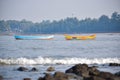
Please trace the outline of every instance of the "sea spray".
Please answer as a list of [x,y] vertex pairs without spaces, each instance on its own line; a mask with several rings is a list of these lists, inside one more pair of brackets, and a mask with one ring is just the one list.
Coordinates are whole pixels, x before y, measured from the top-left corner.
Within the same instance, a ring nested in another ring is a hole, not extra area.
[[82,58],[74,57],[68,58],[70,57],[66,58],[60,58],[60,59],[49,57],[40,57],[42,56],[35,58],[27,58],[23,57],[19,58],[14,59],[16,58],[2,59],[1,57],[0,62],[0,64],[4,64],[2,63],[7,64],[78,64],[79,63],[84,64],[82,63],[91,64],[101,64],[116,63],[120,63],[120,58],[114,57],[116,58]]

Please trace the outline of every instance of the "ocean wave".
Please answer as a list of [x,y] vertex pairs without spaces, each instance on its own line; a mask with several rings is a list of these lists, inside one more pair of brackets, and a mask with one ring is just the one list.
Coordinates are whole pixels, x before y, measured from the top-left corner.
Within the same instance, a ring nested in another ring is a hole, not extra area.
[[16,58],[4,59],[0,58],[0,64],[78,64],[79,63],[84,64],[82,63],[89,64],[100,64],[115,63],[120,63],[120,58],[78,58],[74,57],[72,58],[63,58],[59,59],[51,58],[46,58],[42,57],[32,58],[31,59],[22,57],[20,58],[18,58],[14,59]]

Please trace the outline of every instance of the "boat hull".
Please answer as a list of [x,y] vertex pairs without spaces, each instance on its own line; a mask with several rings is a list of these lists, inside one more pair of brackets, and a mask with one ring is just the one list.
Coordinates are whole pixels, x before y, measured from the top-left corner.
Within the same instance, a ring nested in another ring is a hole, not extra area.
[[20,40],[49,40],[54,38],[54,35],[48,36],[25,36],[15,35],[15,37],[14,35],[15,39]]
[[66,40],[91,40],[96,38],[96,37],[95,33],[94,35],[84,36],[76,36],[68,35],[64,35]]

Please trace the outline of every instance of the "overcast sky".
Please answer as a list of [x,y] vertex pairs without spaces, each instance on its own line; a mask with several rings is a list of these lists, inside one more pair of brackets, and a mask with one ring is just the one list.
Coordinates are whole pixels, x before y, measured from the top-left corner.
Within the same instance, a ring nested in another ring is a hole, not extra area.
[[77,17],[79,19],[83,19],[87,17],[94,18],[98,18],[102,15],[104,14],[109,16],[110,17],[112,13],[116,11],[116,12],[120,13],[120,0],[0,0],[0,20],[20,20],[24,19],[35,22],[41,22],[43,20],[58,20],[63,19],[67,17]]

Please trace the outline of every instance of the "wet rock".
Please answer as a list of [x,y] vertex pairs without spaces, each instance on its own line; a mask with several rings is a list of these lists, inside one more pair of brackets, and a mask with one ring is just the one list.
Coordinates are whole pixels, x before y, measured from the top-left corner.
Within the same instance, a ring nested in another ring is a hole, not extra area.
[[84,64],[78,64],[76,65],[71,68],[67,70],[66,69],[66,73],[73,73],[79,76],[88,77],[89,77],[88,65]]
[[120,64],[116,63],[110,63],[109,66],[120,66]]
[[67,70],[66,69],[66,73],[73,73],[77,75],[78,76],[80,76],[84,78],[84,80],[120,80],[120,78],[115,76],[114,74],[107,72],[100,72],[97,68],[93,66],[94,67],[89,67],[85,64],[78,64],[74,66]]
[[89,75],[92,76],[98,76],[100,74],[99,70],[94,70],[96,71],[89,71]]
[[97,70],[98,67],[97,66],[93,66],[91,67],[87,67],[93,71]]
[[29,71],[37,72],[35,71],[38,71],[38,69],[34,67]]
[[100,72],[95,66],[91,67],[87,67],[89,66],[85,64],[78,64],[74,66],[65,71],[67,73],[60,72],[56,72],[52,75],[48,74],[45,74],[45,77],[42,78],[41,76],[38,80],[120,80],[120,78],[118,74],[120,73],[120,72],[115,74],[115,75],[109,72]]
[[114,79],[115,76],[111,73],[109,72],[99,72],[101,73],[97,76],[104,78],[105,79],[111,80],[109,79]]
[[115,72],[115,76],[116,76],[120,77],[120,71],[116,73]]
[[68,79],[68,77],[65,73],[61,72],[55,72],[54,77],[56,79]]
[[59,72],[55,72],[54,77],[55,80],[83,80],[83,78],[79,76],[75,75],[77,74],[67,73]]
[[43,80],[43,78],[41,77],[39,77],[38,80]]
[[89,75],[96,76],[98,76],[100,73],[100,71],[95,68],[97,67],[92,66],[94,67],[90,67],[88,68],[89,74]]
[[114,77],[114,80],[120,80],[120,77]]
[[42,79],[45,80],[56,80],[52,77],[54,76],[49,75],[51,74],[46,74],[44,78]]
[[37,80],[83,80],[83,78],[74,74],[67,73],[59,72],[55,72],[53,75],[47,74],[43,77],[41,77]]
[[0,80],[3,80],[3,76],[0,75]]
[[50,67],[46,70],[49,71],[55,71],[55,68],[54,67]]
[[41,77],[39,77],[38,80],[45,80]]
[[22,80],[31,80],[31,78],[25,78]]
[[56,63],[57,65],[61,65],[63,63]]
[[83,80],[83,77],[79,76],[75,75],[77,74],[70,73],[66,73],[66,74],[68,78],[68,80]]
[[93,76],[89,77],[83,79],[85,80],[106,80],[106,79],[96,76]]
[[16,70],[21,71],[28,71],[28,68],[24,67],[20,67]]

